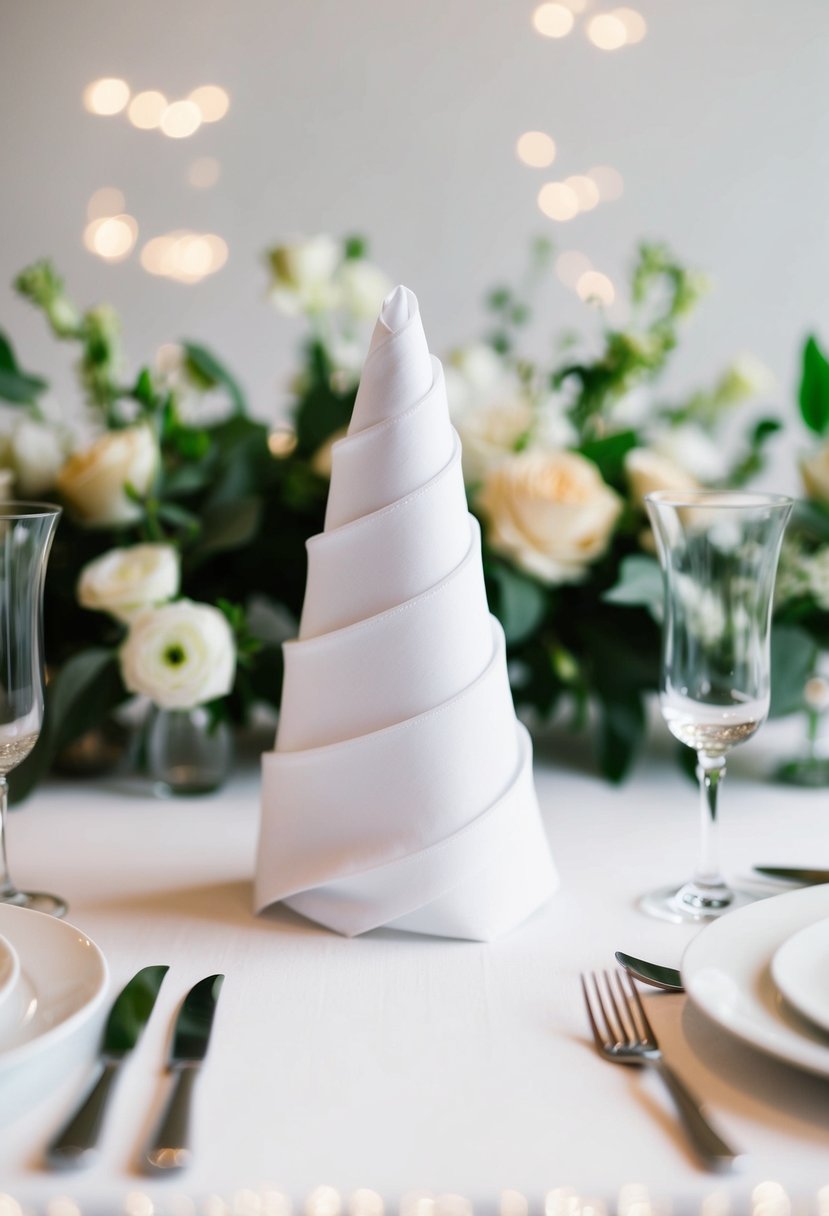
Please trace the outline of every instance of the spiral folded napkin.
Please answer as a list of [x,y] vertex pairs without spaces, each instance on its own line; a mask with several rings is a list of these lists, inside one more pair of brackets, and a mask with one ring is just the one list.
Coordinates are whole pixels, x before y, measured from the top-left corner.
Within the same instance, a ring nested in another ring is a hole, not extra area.
[[263,797],[255,895],[259,911],[279,900],[313,920],[348,936],[380,926],[436,935],[487,940],[513,928],[548,898],[557,883],[535,796],[530,738],[516,719],[508,682],[503,631],[486,606],[478,524],[467,511],[457,434],[450,424],[441,363],[430,357],[415,296],[400,286],[387,297],[372,339],[347,436],[335,444],[324,532],[309,539],[307,585],[298,640],[286,643],[282,706],[275,751],[263,756]]

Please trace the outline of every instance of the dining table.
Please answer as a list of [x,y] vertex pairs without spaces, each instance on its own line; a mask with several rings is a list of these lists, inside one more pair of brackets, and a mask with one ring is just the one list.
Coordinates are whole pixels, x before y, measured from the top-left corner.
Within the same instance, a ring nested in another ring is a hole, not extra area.
[[[58,892],[69,901],[67,920],[98,946],[107,962],[106,998],[74,1034],[4,1078],[0,1093],[0,1216],[105,1214],[375,1216],[468,1216],[470,1212],[554,1216],[751,1213],[756,1216],[829,1211],[829,1080],[762,1053],[719,1026],[684,995],[641,990],[665,1056],[705,1102],[718,1127],[745,1154],[729,1174],[710,1174],[694,1158],[657,1076],[649,1069],[617,1067],[599,1057],[591,1039],[579,981],[582,971],[613,967],[616,949],[676,967],[702,927],[650,919],[636,905],[644,890],[690,876],[697,838],[697,793],[679,767],[664,728],[655,722],[647,750],[623,785],[597,777],[588,739],[560,727],[535,738],[535,785],[561,885],[548,904],[512,933],[492,942],[459,941],[382,929],[354,938],[341,937],[280,906],[254,914],[252,888],[259,816],[261,740],[247,741],[224,788],[199,798],[161,797],[148,779],[121,772],[93,778],[53,778],[8,817],[8,846],[17,884]],[[770,725],[732,755],[722,800],[721,847],[725,870],[770,898],[791,888],[752,877],[754,864],[829,864],[829,790],[796,788],[770,779],[776,763],[799,746],[801,726],[794,720]],[[47,1169],[43,1150],[87,1088],[109,1003],[138,968],[170,965],[145,1032],[123,1068],[104,1126],[99,1160],[88,1169],[64,1172]],[[165,1068],[175,1014],[191,984],[214,972],[225,975],[207,1055],[194,1089],[191,1168],[162,1176],[145,1173],[140,1156],[169,1090]]]

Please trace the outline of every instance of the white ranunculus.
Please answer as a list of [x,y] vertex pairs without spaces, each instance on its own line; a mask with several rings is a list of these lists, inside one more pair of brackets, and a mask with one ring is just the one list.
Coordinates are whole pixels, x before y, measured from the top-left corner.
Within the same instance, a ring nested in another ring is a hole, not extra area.
[[490,469],[507,455],[514,453],[522,440],[529,434],[534,422],[534,412],[528,401],[512,400],[465,411],[455,421],[462,443],[462,459],[464,478],[468,485],[476,485],[483,481]]
[[811,455],[800,462],[800,470],[805,492],[809,498],[820,502],[829,503],[829,444],[826,444]]
[[699,489],[699,483],[691,474],[670,458],[648,448],[636,448],[627,453],[624,464],[626,474],[634,501],[642,507],[645,494],[660,491],[682,491]]
[[752,354],[747,352],[737,356],[721,377],[716,388],[717,397],[724,404],[733,404],[752,397],[773,395],[776,388],[775,376],[762,361]]
[[11,434],[8,456],[10,464],[14,472],[17,491],[23,498],[34,498],[49,493],[55,488],[58,475],[66,459],[66,444],[63,436],[55,427],[25,417],[17,422]]
[[379,312],[385,298],[391,290],[393,285],[386,275],[374,264],[362,258],[344,260],[337,274],[337,284],[341,290],[343,306],[354,316],[363,320],[373,320]]
[[125,622],[129,622],[141,609],[163,603],[178,594],[180,583],[180,561],[178,552],[173,545],[148,543],[110,550],[86,565],[81,572],[77,588],[78,599],[82,606],[94,610],[107,612]]
[[269,259],[273,277],[270,300],[284,313],[295,316],[304,313],[317,313],[335,306],[340,300],[340,289],[334,278],[343,258],[341,245],[327,234],[319,235],[276,247],[270,251]]
[[487,538],[491,547],[513,561],[516,565],[548,583],[573,583],[583,579],[590,564],[606,551],[622,507],[621,499],[603,480],[595,464],[574,452],[538,450],[508,456],[489,471],[477,501],[485,521]]
[[660,455],[669,459],[693,477],[704,483],[714,483],[720,481],[726,476],[729,466],[728,454],[725,447],[699,426],[692,423],[685,423],[665,429],[652,439],[650,447]]
[[229,623],[223,614],[212,605],[180,600],[154,608],[143,609],[131,622],[128,635],[120,650],[121,669],[125,685],[131,692],[147,696],[159,707],[169,709],[189,709],[229,694],[233,684],[236,660],[234,639]]
[[149,428],[142,424],[133,427],[107,432],[87,448],[71,456],[58,474],[57,487],[70,510],[81,522],[93,527],[117,526],[132,523],[141,517],[141,507],[126,494],[125,487],[130,486],[142,497],[148,492],[157,472],[159,457],[157,441]]

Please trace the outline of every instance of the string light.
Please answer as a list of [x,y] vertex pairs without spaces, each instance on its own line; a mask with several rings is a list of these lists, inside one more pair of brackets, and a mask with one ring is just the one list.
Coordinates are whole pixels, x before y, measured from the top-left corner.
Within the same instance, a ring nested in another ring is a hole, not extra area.
[[86,109],[91,113],[101,116],[112,116],[122,111],[126,106],[130,97],[130,89],[125,80],[118,78],[101,78],[87,85],[83,94],[83,102]]
[[576,175],[566,178],[564,184],[572,190],[576,197],[580,211],[589,211],[596,207],[600,200],[599,190],[595,182],[589,177],[585,175]]
[[218,85],[205,85],[197,88],[189,94],[189,100],[200,110],[202,122],[211,123],[219,121],[225,116],[229,108],[230,100],[226,91]]
[[595,15],[588,23],[586,30],[589,40],[599,49],[609,51],[618,49],[625,45],[627,38],[625,26],[622,20],[613,13]]
[[546,133],[539,131],[528,131],[521,135],[516,144],[517,157],[527,166],[539,168],[547,167],[553,163],[556,155],[556,146],[554,140]]
[[637,44],[643,40],[647,31],[646,21],[641,13],[629,7],[621,7],[613,10],[613,14],[624,26],[626,43],[630,45]]
[[561,222],[567,221],[575,217],[580,209],[576,193],[568,186],[563,183],[550,182],[544,185],[539,192],[537,201],[540,209],[548,218]]
[[598,189],[601,201],[614,201],[622,196],[624,189],[624,184],[622,176],[617,170],[609,166],[597,166],[590,169],[586,176],[592,180]]
[[127,115],[130,122],[138,129],[147,130],[159,128],[163,116],[168,106],[167,100],[163,93],[156,90],[148,90],[139,93],[134,96],[128,108]]
[[97,219],[88,224],[84,232],[84,243],[87,249],[106,261],[117,262],[127,257],[134,247],[138,233],[138,224],[132,215],[121,214]]
[[141,265],[148,273],[185,283],[194,284],[221,269],[228,259],[228,247],[223,238],[215,234],[202,234],[185,231],[178,231],[153,238],[144,245],[141,252]]
[[593,270],[589,270],[582,274],[576,282],[576,291],[579,297],[583,302],[606,307],[611,305],[615,298],[615,290],[611,280],[603,273]]
[[535,29],[545,37],[556,38],[565,37],[572,30],[574,23],[574,16],[570,8],[561,3],[543,3],[536,8],[533,14],[533,24]]
[[172,103],[163,111],[159,123],[162,133],[171,138],[179,139],[186,138],[195,133],[202,121],[202,115],[198,106],[192,100],[180,100]]
[[92,220],[110,217],[123,212],[126,204],[123,192],[115,187],[102,187],[92,194],[87,205],[87,219]]

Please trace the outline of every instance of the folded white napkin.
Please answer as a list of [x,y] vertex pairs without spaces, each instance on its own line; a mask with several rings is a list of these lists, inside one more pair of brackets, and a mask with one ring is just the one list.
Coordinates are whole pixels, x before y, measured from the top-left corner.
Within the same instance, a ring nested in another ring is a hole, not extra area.
[[430,357],[415,296],[400,286],[386,299],[373,336],[347,436],[334,445],[325,531],[308,541],[308,575],[299,639],[286,644],[282,707],[275,751],[263,756],[263,798],[255,893],[257,910],[281,900],[300,913],[343,934],[355,935],[383,925],[420,933],[488,940],[521,922],[551,894],[557,882],[535,799],[530,738],[515,717],[507,676],[503,631],[486,607],[478,525],[466,509],[458,437],[449,420],[441,364]]

